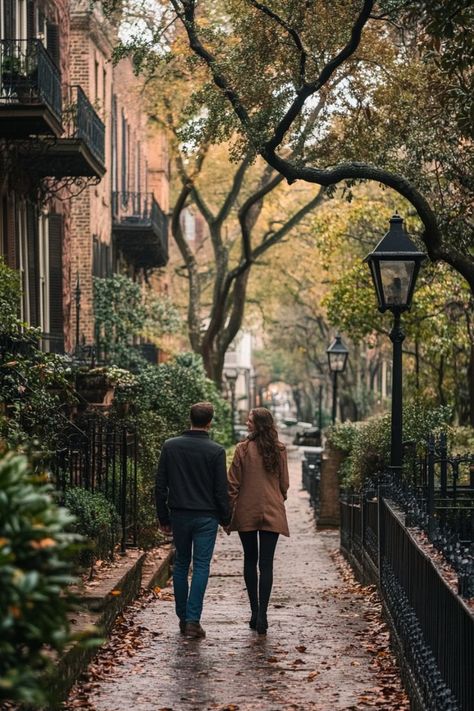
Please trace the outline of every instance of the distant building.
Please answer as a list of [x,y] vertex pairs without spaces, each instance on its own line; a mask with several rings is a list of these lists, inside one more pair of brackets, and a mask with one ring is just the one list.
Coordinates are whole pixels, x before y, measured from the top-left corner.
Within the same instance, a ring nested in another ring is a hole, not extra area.
[[224,367],[224,382],[226,373],[237,376],[235,387],[235,401],[236,417],[239,422],[245,422],[249,410],[257,405],[257,394],[255,388],[255,375],[252,362],[253,346],[253,336],[251,332],[241,329],[235,338],[225,356]]

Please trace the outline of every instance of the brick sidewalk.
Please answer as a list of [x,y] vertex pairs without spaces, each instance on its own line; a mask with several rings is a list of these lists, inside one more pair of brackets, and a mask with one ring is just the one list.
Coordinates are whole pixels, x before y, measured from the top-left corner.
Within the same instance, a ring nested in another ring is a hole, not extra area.
[[[269,609],[269,629],[267,637],[259,636],[248,628],[249,611],[241,572],[242,558],[239,538],[235,533],[228,537],[220,530],[207,593],[202,622],[207,632],[206,640],[187,640],[179,634],[173,603],[168,593],[137,609],[133,619],[134,635],[139,641],[138,648],[114,655],[112,641],[108,651],[108,672],[105,678],[88,686],[90,706],[98,711],[140,711],[212,709],[281,711],[287,709],[328,711],[361,708],[357,701],[378,688],[376,676],[369,653],[360,644],[367,627],[366,616],[370,611],[370,603],[361,595],[354,595],[340,575],[331,557],[338,545],[338,532],[316,532],[307,494],[300,491],[301,463],[296,452],[290,459],[291,485],[287,507],[291,535],[289,539],[281,537],[277,547],[274,587]],[[369,702],[372,708],[394,708]]]

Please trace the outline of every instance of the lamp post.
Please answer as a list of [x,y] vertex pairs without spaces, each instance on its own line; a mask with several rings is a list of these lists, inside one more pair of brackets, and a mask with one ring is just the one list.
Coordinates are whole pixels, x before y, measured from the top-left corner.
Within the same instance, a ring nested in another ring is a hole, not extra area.
[[337,381],[338,373],[344,372],[346,365],[349,352],[343,343],[340,336],[337,335],[326,351],[328,358],[329,369],[333,374],[333,391],[332,414],[332,423],[334,424],[336,420],[337,406]]
[[390,220],[389,230],[371,253],[363,260],[369,265],[377,297],[379,311],[383,313],[388,310],[392,312],[394,320],[390,336],[393,346],[392,389],[391,434],[391,456],[390,469],[396,475],[401,476],[403,462],[402,439],[402,345],[405,335],[401,327],[401,313],[410,309],[416,281],[422,262],[426,259],[426,255],[418,250],[403,228],[403,219],[396,213]]
[[235,442],[235,395],[236,383],[238,376],[238,370],[235,368],[229,368],[225,370],[225,376],[229,386],[231,394],[231,421],[232,437],[232,441]]

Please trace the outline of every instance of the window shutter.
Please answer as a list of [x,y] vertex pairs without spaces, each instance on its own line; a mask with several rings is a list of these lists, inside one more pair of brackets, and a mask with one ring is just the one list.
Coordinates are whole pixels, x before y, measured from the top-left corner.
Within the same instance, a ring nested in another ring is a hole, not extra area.
[[8,208],[8,226],[7,239],[8,245],[7,256],[8,267],[15,269],[19,269],[19,254],[15,207],[13,201],[7,202]]
[[47,50],[55,64],[58,69],[60,66],[60,56],[59,33],[59,25],[47,22],[47,33],[46,37],[47,43]]
[[16,0],[5,0],[4,5],[4,39],[22,39],[15,37],[16,31]]
[[38,220],[36,207],[32,202],[27,202],[26,206],[27,218],[27,233],[26,237],[27,245],[27,266],[26,264],[27,274],[28,292],[30,311],[30,324],[33,326],[39,326],[39,274],[38,251]]
[[27,39],[34,39],[37,34],[36,30],[35,15],[35,0],[28,0],[27,5]]
[[50,214],[48,218],[49,229],[48,233],[49,253],[49,287],[50,321],[51,350],[55,352],[64,352],[64,326],[63,303],[63,276],[62,253],[63,231],[63,216],[58,214]]

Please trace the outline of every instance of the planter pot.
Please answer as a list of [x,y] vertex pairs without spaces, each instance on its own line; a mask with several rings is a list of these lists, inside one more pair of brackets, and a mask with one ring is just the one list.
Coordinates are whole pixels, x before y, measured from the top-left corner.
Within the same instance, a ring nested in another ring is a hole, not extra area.
[[114,394],[114,387],[108,382],[107,377],[103,374],[92,374],[85,373],[76,375],[76,390],[88,403],[108,404],[112,401]]

